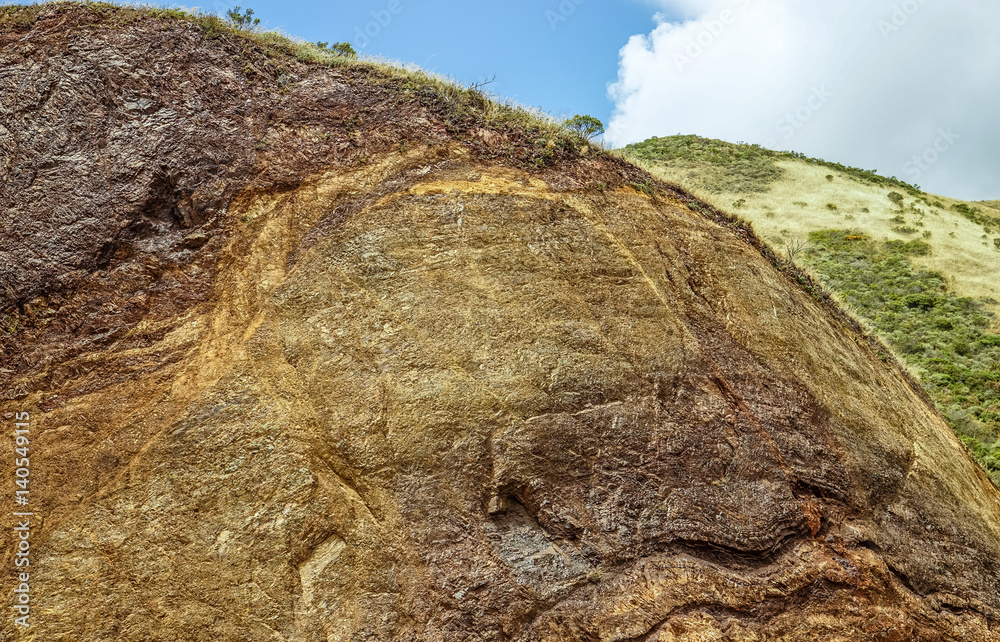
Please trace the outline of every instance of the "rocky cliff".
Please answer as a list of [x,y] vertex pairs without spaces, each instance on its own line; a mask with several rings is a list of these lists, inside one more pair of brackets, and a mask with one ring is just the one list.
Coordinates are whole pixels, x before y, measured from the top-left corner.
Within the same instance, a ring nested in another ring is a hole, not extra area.
[[1000,496],[906,375],[793,272],[779,270],[749,231],[625,163],[523,122],[504,121],[482,97],[367,64],[317,65],[297,60],[284,45],[208,29],[195,19],[95,5],[0,8],[0,301],[3,307],[0,410],[8,436],[24,412],[30,419],[30,504],[16,506],[14,441],[2,457],[4,530],[3,593],[17,605],[19,534],[12,513],[30,509],[30,628],[15,624],[12,607],[0,622],[3,640],[340,641],[997,640],[1000,636]]

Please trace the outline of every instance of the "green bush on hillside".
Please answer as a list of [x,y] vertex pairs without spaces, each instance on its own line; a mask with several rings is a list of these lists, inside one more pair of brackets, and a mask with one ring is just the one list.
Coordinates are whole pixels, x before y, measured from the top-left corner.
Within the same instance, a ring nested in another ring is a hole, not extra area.
[[241,13],[242,7],[238,6],[226,11],[226,18],[233,27],[244,30],[252,30],[260,25],[260,18],[254,18],[254,10],[249,8]]
[[587,115],[577,115],[564,121],[563,125],[568,129],[576,133],[586,140],[591,140],[605,131],[603,123],[595,117]]
[[332,45],[327,42],[317,42],[316,45],[321,51],[332,53],[332,54],[352,59],[357,57],[356,51],[350,43],[346,42],[336,42]]
[[993,316],[981,302],[949,293],[945,278],[941,274],[916,267],[910,257],[928,255],[932,248],[925,240],[877,242],[862,233],[844,230],[826,230],[809,234],[810,248],[803,257],[829,288],[836,292],[919,372],[925,389],[996,484],[1000,484],[1000,336],[988,332]]

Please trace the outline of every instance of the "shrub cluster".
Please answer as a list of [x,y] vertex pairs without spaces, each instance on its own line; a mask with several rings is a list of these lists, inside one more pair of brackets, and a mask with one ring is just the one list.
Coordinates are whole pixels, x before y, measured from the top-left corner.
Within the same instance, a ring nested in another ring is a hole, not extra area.
[[743,193],[766,192],[774,182],[781,178],[783,170],[775,165],[775,160],[781,155],[758,145],[736,144],[691,135],[652,138],[644,142],[626,146],[625,151],[644,161],[653,162],[674,163],[693,166],[708,162],[714,171],[700,171],[696,179],[700,187],[716,193],[723,192]]
[[992,227],[996,227],[1000,232],[1000,218],[994,217],[983,213],[979,208],[962,203],[957,203],[952,205],[952,209],[974,223],[981,225],[988,231]]
[[804,255],[805,262],[816,271],[827,287],[836,292],[868,322],[920,375],[925,389],[995,483],[1000,483],[1000,336],[989,332],[992,316],[981,301],[957,296],[948,291],[946,280],[941,274],[916,267],[910,257],[930,254],[932,246],[923,240],[878,242],[859,232],[844,230],[826,230],[809,234],[810,248]]
[[923,193],[918,186],[907,183],[894,177],[885,177],[878,174],[876,170],[867,170],[810,157],[798,152],[780,152],[780,157],[799,159],[811,164],[833,169],[864,182],[879,186],[890,187],[897,187],[916,197],[922,196]]
[[772,183],[781,178],[782,170],[774,163],[786,159],[798,159],[811,164],[833,169],[861,181],[879,186],[899,188],[915,197],[922,196],[923,192],[917,187],[893,177],[883,177],[874,170],[866,170],[810,157],[800,153],[773,151],[757,145],[742,143],[732,143],[690,135],[677,135],[659,138],[655,137],[626,147],[625,151],[644,161],[668,163],[681,165],[707,162],[721,169],[716,175],[707,175],[701,179],[702,187],[716,193],[725,191],[737,193],[766,192]]

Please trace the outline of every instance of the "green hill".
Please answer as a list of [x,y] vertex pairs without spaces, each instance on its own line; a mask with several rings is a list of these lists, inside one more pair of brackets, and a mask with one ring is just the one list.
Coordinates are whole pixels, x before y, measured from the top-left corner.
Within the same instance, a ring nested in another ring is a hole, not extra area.
[[692,136],[656,138],[624,148],[622,153],[663,179],[679,184],[704,200],[747,220],[778,253],[813,272],[836,296],[901,356],[994,482],[1000,484],[1000,304],[1000,201],[972,203],[926,193],[916,186],[869,171],[746,144],[735,144]]

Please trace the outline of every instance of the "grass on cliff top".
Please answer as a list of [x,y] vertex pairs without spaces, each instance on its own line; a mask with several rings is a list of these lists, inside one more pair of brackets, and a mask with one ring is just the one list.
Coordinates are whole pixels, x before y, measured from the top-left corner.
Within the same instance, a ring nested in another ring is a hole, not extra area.
[[538,139],[542,148],[535,163],[541,165],[551,156],[553,146],[597,149],[584,137],[564,125],[562,121],[538,109],[530,108],[491,95],[476,86],[464,86],[453,79],[425,71],[415,66],[381,58],[341,55],[327,48],[275,31],[266,31],[254,25],[241,26],[226,18],[196,10],[145,5],[117,5],[105,2],[57,0],[33,5],[0,5],[0,32],[11,30],[23,32],[31,28],[40,17],[53,10],[82,9],[105,21],[123,25],[145,19],[156,19],[165,23],[184,21],[197,25],[210,38],[240,39],[254,43],[267,52],[280,52],[294,57],[303,63],[331,67],[359,67],[380,72],[390,78],[404,81],[408,88],[431,92],[443,100],[457,113],[474,112],[489,126],[522,129]]

